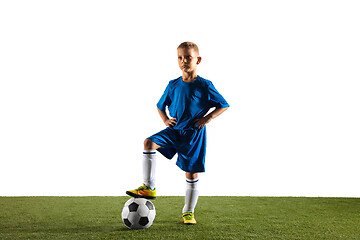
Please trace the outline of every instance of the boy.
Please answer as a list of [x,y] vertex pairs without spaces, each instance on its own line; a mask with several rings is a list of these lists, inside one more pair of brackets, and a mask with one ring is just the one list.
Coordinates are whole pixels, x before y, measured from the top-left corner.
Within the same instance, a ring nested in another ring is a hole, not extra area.
[[[182,71],[182,76],[174,80],[170,81],[163,95],[157,104],[158,111],[160,116],[167,128],[151,136],[144,141],[143,164],[143,171],[144,183],[141,187],[126,192],[129,196],[151,199],[156,199],[155,178],[156,150],[163,154],[166,158],[170,159],[177,153],[178,155],[177,164],[185,173],[187,185],[185,199],[185,205],[182,212],[183,216],[184,224],[191,225],[196,224],[194,216],[194,211],[198,197],[197,183],[198,185],[198,173],[206,171],[204,167],[206,146],[206,129],[205,125],[225,111],[229,106],[225,99],[220,95],[211,82],[201,77],[196,74],[197,65],[201,62],[197,45],[191,42],[185,42],[180,44],[177,50],[179,67]],[[167,106],[171,117],[170,119],[166,112]],[[207,114],[207,112],[214,107],[216,109]]]

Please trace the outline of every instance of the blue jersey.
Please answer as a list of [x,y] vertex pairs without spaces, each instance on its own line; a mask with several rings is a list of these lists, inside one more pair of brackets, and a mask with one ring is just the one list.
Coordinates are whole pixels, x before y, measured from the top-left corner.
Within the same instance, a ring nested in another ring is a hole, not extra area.
[[209,110],[214,107],[217,108],[225,108],[230,106],[215,88],[211,81],[205,79],[197,75],[197,79],[192,82],[186,82],[182,81],[182,76],[174,80],[170,81],[165,91],[157,104],[158,110],[165,111],[166,107],[168,107],[170,116],[177,119],[177,125],[172,129],[180,130],[193,129],[194,120],[204,117]]

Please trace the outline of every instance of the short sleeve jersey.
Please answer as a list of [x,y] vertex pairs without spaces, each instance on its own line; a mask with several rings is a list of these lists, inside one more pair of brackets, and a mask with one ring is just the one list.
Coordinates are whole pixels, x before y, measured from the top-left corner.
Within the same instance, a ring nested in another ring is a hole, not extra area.
[[182,76],[174,80],[170,81],[158,103],[157,106],[161,111],[165,111],[166,107],[168,107],[170,116],[177,119],[177,123],[174,129],[181,130],[193,129],[194,120],[205,116],[208,111],[212,108],[224,108],[229,107],[229,105],[220,93],[215,88],[211,81],[210,81],[198,76],[197,79],[192,82],[186,82],[182,81]]

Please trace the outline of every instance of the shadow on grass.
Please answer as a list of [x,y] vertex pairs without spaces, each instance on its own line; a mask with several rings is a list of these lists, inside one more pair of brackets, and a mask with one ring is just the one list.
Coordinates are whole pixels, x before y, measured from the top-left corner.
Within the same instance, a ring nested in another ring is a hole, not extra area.
[[68,233],[106,233],[123,231],[130,230],[124,226],[118,225],[120,226],[80,226],[58,227],[51,227],[47,228],[39,227],[23,227],[13,228],[1,229],[0,233],[7,233],[11,234],[18,233]]
[[[125,232],[138,231],[142,231],[142,229],[138,230],[134,230],[127,228],[121,221],[118,225],[92,226],[83,226],[85,225],[79,226],[41,226],[39,225],[11,227],[7,228],[6,227],[0,228],[0,232],[6,234],[12,234],[21,233],[30,234],[39,233],[60,234],[58,233],[66,234],[73,233],[77,234],[88,233],[108,233]],[[166,228],[168,232],[170,229],[176,230],[182,227],[186,226],[181,221],[165,220],[157,220],[149,229],[158,230]]]

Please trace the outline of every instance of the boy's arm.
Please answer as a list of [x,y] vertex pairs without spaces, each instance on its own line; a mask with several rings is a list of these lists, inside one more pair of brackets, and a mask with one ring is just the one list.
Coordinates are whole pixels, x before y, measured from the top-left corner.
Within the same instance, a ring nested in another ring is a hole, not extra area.
[[158,107],[157,109],[161,118],[166,126],[170,127],[174,127],[176,124],[177,123],[175,118],[171,118],[170,120],[165,111],[161,111]]
[[213,119],[217,117],[229,108],[227,107],[225,108],[217,108],[202,118],[194,120],[194,124],[195,122],[194,127],[198,127],[196,128],[201,129]]

